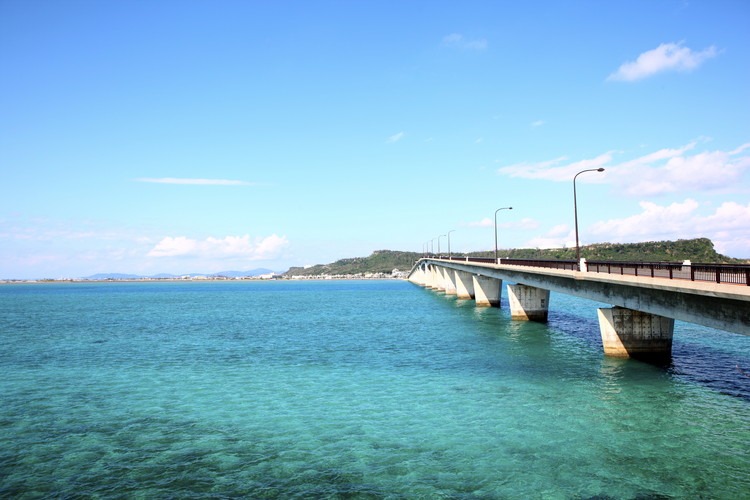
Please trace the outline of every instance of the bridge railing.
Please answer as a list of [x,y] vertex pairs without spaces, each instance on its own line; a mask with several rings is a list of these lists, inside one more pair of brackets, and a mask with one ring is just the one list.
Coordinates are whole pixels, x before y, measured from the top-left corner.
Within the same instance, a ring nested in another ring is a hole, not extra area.
[[[750,286],[750,265],[736,264],[653,262],[595,261],[587,261],[588,272],[673,279],[743,285]],[[502,259],[501,264],[569,270],[577,270],[576,261],[571,260]],[[440,256],[436,258],[447,260],[467,262],[496,263],[495,259],[487,258],[444,256]]]
[[575,270],[577,269],[575,260],[552,260],[530,259],[515,259],[501,258],[501,264],[539,267],[556,269],[571,270]]
[[661,262],[622,262],[590,261],[587,264],[589,272],[603,272],[611,274],[658,277],[673,279],[682,279],[686,280],[745,285],[750,286],[750,265],[732,264],[698,263],[689,264]]
[[449,256],[439,256],[438,258],[445,260],[457,261],[464,262],[469,262],[490,263],[495,263],[495,258],[466,257]]
[[588,271],[593,272],[634,276],[657,277],[673,279],[691,279],[691,268],[680,263],[660,262],[635,262],[613,261],[587,261]]

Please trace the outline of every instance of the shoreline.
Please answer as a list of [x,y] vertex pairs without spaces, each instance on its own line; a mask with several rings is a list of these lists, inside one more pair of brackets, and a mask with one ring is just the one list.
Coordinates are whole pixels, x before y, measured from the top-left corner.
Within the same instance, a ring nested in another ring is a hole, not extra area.
[[265,282],[284,281],[323,281],[346,280],[402,280],[405,278],[397,277],[373,277],[351,276],[342,276],[330,277],[314,276],[316,277],[286,278],[257,278],[253,277],[233,278],[204,278],[194,279],[174,278],[152,279],[148,278],[140,279],[106,279],[102,280],[68,279],[16,280],[0,280],[0,285],[27,284],[51,284],[74,283],[142,283],[165,282],[212,282],[225,281],[230,282],[253,281]]

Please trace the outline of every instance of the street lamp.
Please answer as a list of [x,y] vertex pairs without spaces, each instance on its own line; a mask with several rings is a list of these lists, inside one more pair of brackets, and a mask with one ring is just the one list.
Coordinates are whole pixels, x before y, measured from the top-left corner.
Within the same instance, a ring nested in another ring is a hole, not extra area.
[[502,207],[504,208],[500,208],[495,211],[494,220],[494,225],[495,247],[495,263],[497,264],[498,255],[497,234],[497,213],[501,210],[509,209],[508,210],[512,209],[512,207]]
[[450,233],[455,231],[456,230],[451,230],[447,232],[448,244],[448,254],[449,260],[451,257],[450,238]]
[[438,256],[439,256],[441,252],[440,251],[440,238],[446,235],[440,235],[437,237],[438,243]]
[[575,223],[576,245],[576,262],[577,268],[580,272],[580,258],[579,237],[578,228],[577,207],[576,190],[576,186],[575,182],[578,175],[585,172],[602,172],[606,169],[602,168],[596,169],[589,169],[583,170],[579,172],[574,176],[573,180],[574,202],[574,215]]
[[431,254],[434,255],[434,242],[435,238],[434,238],[430,240],[431,250]]

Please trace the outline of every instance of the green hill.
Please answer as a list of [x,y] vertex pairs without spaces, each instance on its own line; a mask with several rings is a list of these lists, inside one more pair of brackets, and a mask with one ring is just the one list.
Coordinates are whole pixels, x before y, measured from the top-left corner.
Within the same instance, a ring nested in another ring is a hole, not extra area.
[[292,267],[284,274],[288,276],[310,276],[326,274],[333,275],[376,273],[390,273],[395,269],[409,271],[417,260],[424,256],[420,253],[385,250],[378,250],[368,257],[348,258],[339,260],[330,264],[321,264],[306,268],[298,267]]
[[[588,260],[669,262],[680,262],[687,260],[697,263],[746,263],[746,261],[731,258],[717,253],[710,239],[706,238],[684,240],[649,242],[623,244],[601,243],[581,247],[580,255]],[[423,257],[422,253],[385,250],[379,250],[367,257],[341,259],[330,264],[312,266],[307,268],[293,267],[286,272],[285,276],[347,275],[373,273],[390,273],[394,269],[408,271],[419,258]],[[498,251],[498,256],[503,258],[558,260],[575,260],[575,248],[561,248],[559,249],[504,249]],[[464,253],[454,253],[453,256],[494,257],[494,251]]]
[[[626,261],[675,262],[687,260],[698,263],[743,263],[743,260],[731,258],[717,253],[711,240],[707,238],[699,238],[673,241],[658,241],[620,244],[602,243],[582,246],[580,250],[581,257],[592,260]],[[498,256],[502,258],[562,260],[575,260],[575,247],[555,249],[504,249],[498,251]],[[467,255],[477,257],[494,257],[494,252],[472,252]]]

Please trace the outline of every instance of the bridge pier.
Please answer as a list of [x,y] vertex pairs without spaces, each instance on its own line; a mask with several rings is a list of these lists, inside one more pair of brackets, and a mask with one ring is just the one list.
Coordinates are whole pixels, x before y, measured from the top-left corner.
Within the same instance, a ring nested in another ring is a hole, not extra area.
[[455,270],[455,279],[457,295],[457,299],[474,299],[475,295],[473,283],[473,275],[463,271]]
[[500,307],[500,303],[502,280],[490,277],[479,275],[473,275],[472,280],[474,293],[475,295],[476,306],[485,307]]
[[423,267],[420,265],[417,269],[416,268],[409,278],[408,278],[410,282],[424,286],[426,285],[426,278]]
[[455,274],[454,270],[447,268],[443,268],[444,284],[445,291],[446,295],[457,295],[457,289],[455,279]]
[[440,270],[440,267],[436,265],[431,265],[431,275],[432,279],[430,284],[432,289],[440,291],[445,290],[442,286],[442,274]]
[[674,319],[620,307],[598,309],[600,327],[605,355],[617,357],[630,357],[657,361],[670,359],[674,327]]
[[519,284],[515,285],[508,285],[508,294],[512,319],[517,320],[523,320],[543,322],[547,322],[550,290]]

